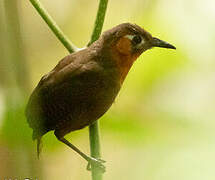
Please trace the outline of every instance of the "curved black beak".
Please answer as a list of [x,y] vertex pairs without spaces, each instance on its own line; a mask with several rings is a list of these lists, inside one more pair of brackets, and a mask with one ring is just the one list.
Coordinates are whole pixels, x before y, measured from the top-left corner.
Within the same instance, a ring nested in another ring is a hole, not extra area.
[[152,43],[152,47],[159,47],[163,48],[176,49],[176,47],[164,41],[157,38],[153,37]]

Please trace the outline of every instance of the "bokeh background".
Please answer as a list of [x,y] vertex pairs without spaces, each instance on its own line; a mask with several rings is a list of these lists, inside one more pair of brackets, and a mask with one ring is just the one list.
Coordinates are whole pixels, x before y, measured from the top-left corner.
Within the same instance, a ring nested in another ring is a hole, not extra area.
[[[108,112],[100,119],[102,152],[103,157],[106,161],[107,171],[104,175],[105,180],[121,179],[126,180],[136,179],[159,180],[215,180],[215,110],[215,53],[214,49],[215,41],[215,2],[211,0],[131,0],[110,0],[104,25],[104,31],[120,23],[127,22],[135,23],[143,27],[154,35],[175,45],[177,50],[171,50],[155,48],[141,55],[131,70],[116,101]],[[36,150],[36,144],[31,139],[31,131],[26,122],[24,111],[29,95],[42,76],[53,68],[59,60],[69,53],[56,38],[32,6],[29,1],[7,0],[0,0],[0,163],[0,179],[9,178],[38,178],[38,180],[90,180],[90,172],[85,170],[86,162],[63,144],[57,141],[52,132],[43,137],[43,150],[41,158],[37,161]],[[92,30],[99,0],[90,1],[86,0],[64,0],[58,1],[40,0],[62,29],[79,48],[85,46],[89,40]],[[67,138],[85,152],[89,154],[89,147],[88,128],[69,134]]]

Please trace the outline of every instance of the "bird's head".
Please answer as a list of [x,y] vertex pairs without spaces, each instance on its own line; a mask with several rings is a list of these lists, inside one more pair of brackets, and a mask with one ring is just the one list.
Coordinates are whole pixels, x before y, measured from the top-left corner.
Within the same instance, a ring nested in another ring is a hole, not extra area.
[[137,25],[132,24],[128,23],[124,23],[104,32],[100,39],[101,42],[102,40],[102,47],[104,51],[105,52],[111,55],[110,59],[114,61],[118,67],[120,71],[122,77],[122,81],[123,81],[134,61],[145,51],[154,47],[159,47],[163,48],[176,49],[174,46],[166,42],[154,37],[148,32],[142,28]]
[[125,23],[123,23],[103,33],[103,39],[105,40],[105,44],[108,45],[116,50],[120,54],[124,56],[134,56],[138,57],[139,55],[145,51],[154,47],[159,47],[163,48],[176,49],[174,46],[166,42],[154,37],[148,32],[142,28],[135,24]]

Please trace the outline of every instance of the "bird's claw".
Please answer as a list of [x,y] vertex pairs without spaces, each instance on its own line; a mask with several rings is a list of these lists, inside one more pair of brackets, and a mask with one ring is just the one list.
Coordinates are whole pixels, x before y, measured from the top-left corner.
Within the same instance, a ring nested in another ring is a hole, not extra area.
[[87,168],[87,170],[91,171],[92,170],[92,166],[97,168],[98,169],[103,173],[105,172],[105,166],[101,163],[103,163],[107,162],[101,159],[98,159],[94,158],[90,157],[92,158],[89,158]]

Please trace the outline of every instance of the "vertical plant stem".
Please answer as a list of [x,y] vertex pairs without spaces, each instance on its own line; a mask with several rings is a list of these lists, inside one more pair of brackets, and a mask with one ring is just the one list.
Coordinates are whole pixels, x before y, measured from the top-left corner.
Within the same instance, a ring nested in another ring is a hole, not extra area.
[[106,12],[108,1],[109,0],[100,0],[99,7],[98,9],[96,18],[93,31],[91,37],[91,39],[88,45],[88,46],[98,39],[101,33],[103,26]]
[[[99,7],[98,9],[94,27],[90,42],[88,45],[88,46],[98,39],[101,33],[104,22],[106,12],[108,1],[109,0],[100,0]],[[91,156],[95,158],[101,158],[100,140],[99,131],[99,125],[97,120],[96,122],[91,125],[90,124],[89,130],[90,146],[91,152]],[[92,165],[92,180],[102,180],[102,172],[98,169]]]
[[70,53],[72,53],[78,50],[78,48],[74,46],[70,40],[69,40],[58,26],[56,23],[48,13],[46,10],[39,1],[40,0],[30,0],[30,1],[40,15],[47,24],[52,31],[55,35],[61,42]]
[[[91,125],[90,125],[89,129],[89,133],[90,143],[91,156],[95,158],[101,158],[101,152],[100,143],[99,126],[99,122],[97,121],[95,122]],[[96,167],[92,165],[91,171],[92,179],[93,180],[102,180],[102,174],[101,170]]]

